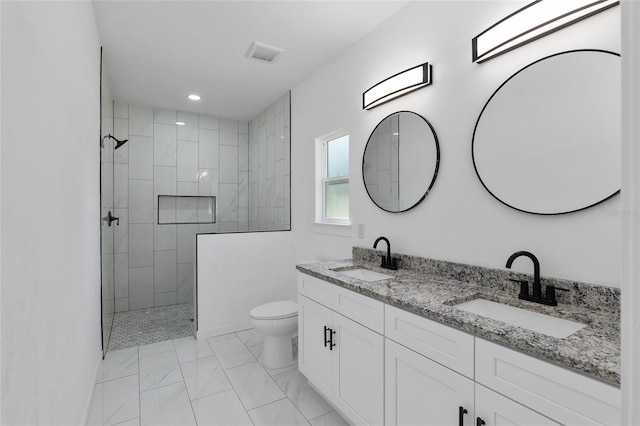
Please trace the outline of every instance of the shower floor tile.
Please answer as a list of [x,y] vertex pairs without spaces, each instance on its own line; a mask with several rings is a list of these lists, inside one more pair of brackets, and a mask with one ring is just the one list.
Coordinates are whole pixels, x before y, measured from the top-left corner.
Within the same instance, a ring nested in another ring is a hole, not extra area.
[[194,316],[194,308],[192,303],[150,308],[125,312],[120,312],[115,314],[108,350],[111,351],[189,336],[194,335],[194,324],[191,320]]

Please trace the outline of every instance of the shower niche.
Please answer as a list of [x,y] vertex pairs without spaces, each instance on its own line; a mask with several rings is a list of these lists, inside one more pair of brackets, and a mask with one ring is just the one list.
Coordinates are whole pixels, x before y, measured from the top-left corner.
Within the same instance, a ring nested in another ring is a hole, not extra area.
[[158,195],[157,223],[161,225],[172,224],[216,224],[216,196],[210,196]]

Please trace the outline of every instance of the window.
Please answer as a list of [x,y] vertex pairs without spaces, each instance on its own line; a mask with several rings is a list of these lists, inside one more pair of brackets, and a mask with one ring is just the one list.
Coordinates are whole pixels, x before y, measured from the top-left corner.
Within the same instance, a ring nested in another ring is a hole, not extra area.
[[319,187],[317,217],[317,221],[325,223],[349,224],[349,135],[342,131],[318,139],[319,157],[320,161],[319,168]]

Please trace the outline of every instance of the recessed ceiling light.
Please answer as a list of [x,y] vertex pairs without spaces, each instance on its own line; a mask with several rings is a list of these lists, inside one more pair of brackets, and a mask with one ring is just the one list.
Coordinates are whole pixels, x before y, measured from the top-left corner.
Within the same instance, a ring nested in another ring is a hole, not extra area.
[[188,98],[193,101],[198,101],[202,98],[198,95],[196,94],[192,94],[188,95]]
[[186,123],[181,121],[176,121],[176,125],[181,126],[187,125],[186,124]]

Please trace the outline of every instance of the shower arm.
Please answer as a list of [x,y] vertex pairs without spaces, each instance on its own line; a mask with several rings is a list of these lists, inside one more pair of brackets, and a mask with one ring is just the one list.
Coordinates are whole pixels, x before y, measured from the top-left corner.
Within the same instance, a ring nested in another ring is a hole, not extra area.
[[123,145],[127,142],[128,142],[128,139],[120,140],[114,137],[113,135],[109,134],[102,138],[101,145],[102,148],[104,148],[104,140],[108,138],[113,139],[116,143],[116,147],[115,145],[114,149],[117,149]]

